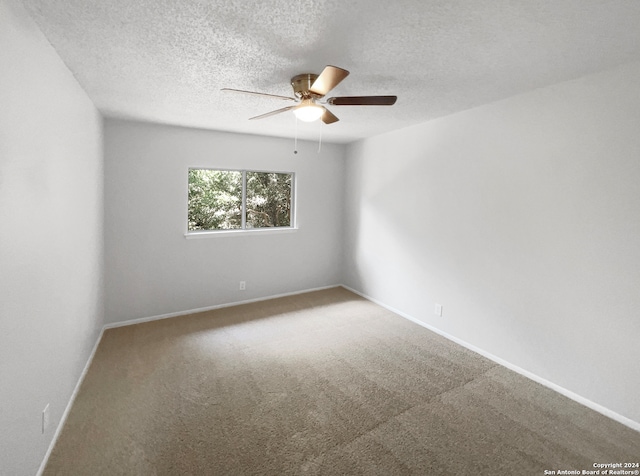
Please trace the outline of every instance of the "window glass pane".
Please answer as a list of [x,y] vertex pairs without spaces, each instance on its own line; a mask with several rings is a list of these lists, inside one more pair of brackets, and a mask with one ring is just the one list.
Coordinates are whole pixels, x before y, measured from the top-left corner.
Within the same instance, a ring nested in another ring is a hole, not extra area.
[[246,228],[277,227],[291,227],[291,194],[292,174],[276,173],[246,172]]
[[242,173],[237,171],[230,171],[199,169],[189,169],[188,195],[188,231],[207,230],[238,229],[242,227]]

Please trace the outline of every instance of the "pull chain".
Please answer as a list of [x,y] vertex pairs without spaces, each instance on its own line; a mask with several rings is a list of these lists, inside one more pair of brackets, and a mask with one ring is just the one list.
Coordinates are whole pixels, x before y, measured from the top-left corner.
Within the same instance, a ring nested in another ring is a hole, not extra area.
[[322,140],[323,125],[323,121],[321,119],[320,122],[320,127],[319,140],[319,144],[317,153],[319,154],[321,152]]
[[294,154],[297,154],[298,152],[297,147],[298,129],[298,120],[297,116],[294,115],[295,119],[295,127],[294,146]]

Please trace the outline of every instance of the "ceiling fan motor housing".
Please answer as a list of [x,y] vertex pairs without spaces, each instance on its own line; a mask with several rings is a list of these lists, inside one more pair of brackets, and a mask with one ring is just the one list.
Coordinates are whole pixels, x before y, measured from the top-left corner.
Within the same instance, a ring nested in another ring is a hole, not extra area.
[[291,78],[291,83],[295,96],[301,99],[319,98],[323,96],[321,96],[313,93],[309,91],[314,82],[318,78],[317,74],[306,73],[304,74],[297,75]]

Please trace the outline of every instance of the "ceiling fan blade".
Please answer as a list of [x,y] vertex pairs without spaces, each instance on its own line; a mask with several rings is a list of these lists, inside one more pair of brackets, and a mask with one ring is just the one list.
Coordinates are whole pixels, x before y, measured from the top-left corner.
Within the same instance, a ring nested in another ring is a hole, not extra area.
[[288,111],[297,107],[299,106],[289,106],[287,107],[276,110],[257,116],[251,117],[250,120],[260,119],[264,118],[284,112]]
[[339,121],[339,118],[326,108],[324,108],[324,112],[321,118],[322,120],[325,124],[331,124],[335,122]]
[[228,88],[224,88],[220,91],[234,92],[253,95],[274,98],[279,99],[296,101],[296,99],[292,97],[283,96],[265,93],[256,92],[236,89]]
[[341,82],[345,78],[349,75],[349,71],[335,66],[328,65],[316,79],[309,90],[310,92],[320,96],[324,96]]
[[389,106],[395,104],[398,96],[349,96],[347,97],[332,97],[327,100],[327,104],[338,106],[356,106],[360,105],[371,106]]

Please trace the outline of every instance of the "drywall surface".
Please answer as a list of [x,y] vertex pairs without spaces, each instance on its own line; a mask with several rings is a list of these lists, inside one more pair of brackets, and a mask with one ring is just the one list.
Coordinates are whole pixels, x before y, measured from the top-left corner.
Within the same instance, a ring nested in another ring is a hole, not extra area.
[[[72,75],[17,1],[1,0],[0,6],[0,403],[0,475],[32,475],[36,473],[103,325],[103,201],[102,118]],[[42,412],[48,403],[50,411],[50,424],[42,434]]]
[[[203,308],[340,283],[344,146],[323,144],[321,154],[317,153],[318,143],[298,142],[298,155],[293,154],[294,141],[290,140],[108,119],[105,123],[105,177],[106,319],[111,323]],[[285,232],[223,235],[186,240],[187,218],[187,173],[189,167],[291,172],[296,173],[296,209],[298,230]],[[246,281],[246,290],[239,291],[240,280]]]
[[[640,419],[640,212],[640,64],[636,63],[549,87],[433,121],[351,144],[347,150],[345,232],[345,284],[424,322],[639,423]],[[434,315],[435,303],[443,305],[443,317]]]

